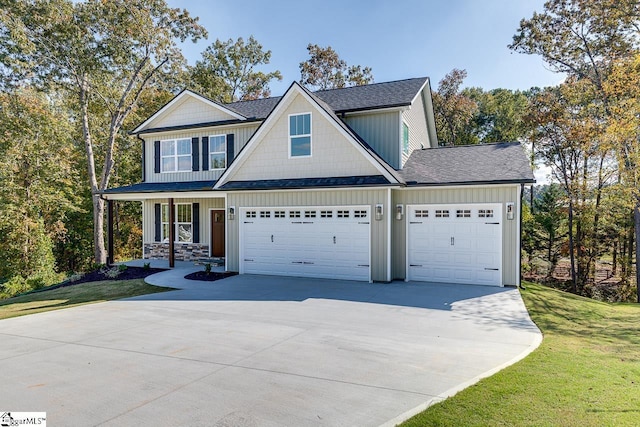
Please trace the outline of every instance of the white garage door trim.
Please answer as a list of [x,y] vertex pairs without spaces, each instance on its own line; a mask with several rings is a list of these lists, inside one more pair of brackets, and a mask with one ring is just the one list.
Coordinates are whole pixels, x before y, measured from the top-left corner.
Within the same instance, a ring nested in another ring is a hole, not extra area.
[[[253,256],[249,259],[246,253],[247,235],[246,229],[249,223],[264,221],[281,221],[278,227],[286,225],[313,223],[318,228],[333,222],[344,227],[349,224],[363,226],[359,234],[354,236],[352,244],[359,240],[354,237],[359,237],[361,242],[360,247],[365,248],[362,239],[366,239],[366,253],[359,251],[348,251],[354,254],[354,258],[361,257],[351,266],[343,266],[343,274],[339,274],[339,265],[334,269],[327,269],[321,265],[313,266],[313,262],[290,260],[291,268],[278,272],[274,271],[270,273],[255,273],[299,277],[313,277],[349,280],[372,281],[372,263],[371,236],[372,218],[370,205],[335,205],[330,206],[273,206],[239,207],[239,274],[249,274],[254,273],[251,268],[247,268],[247,263],[253,260]],[[316,211],[316,217],[309,219],[305,218],[305,211]],[[290,212],[300,212],[301,218],[290,218]],[[283,231],[282,236],[291,236],[291,230],[277,228]],[[322,246],[316,253],[322,252],[329,254],[328,247]],[[345,273],[350,267],[355,270],[352,278],[347,278],[351,274]],[[356,217],[355,211],[364,212],[364,218]],[[255,212],[255,218],[247,218],[247,212]],[[262,212],[270,212],[270,217],[261,218]],[[332,211],[330,219],[321,213]],[[348,216],[344,217],[339,211],[343,212],[348,211]],[[279,238],[273,233],[271,237],[272,241]],[[313,251],[297,251],[296,253],[305,253]],[[358,231],[352,227],[348,227],[348,230]],[[349,236],[345,236],[346,241],[350,241]],[[290,258],[289,252],[283,255]],[[285,213],[284,217],[280,217],[281,212]],[[366,237],[363,231],[366,227]],[[318,229],[308,231],[312,233]],[[334,235],[333,244],[336,240]],[[275,216],[278,211],[278,217]]]
[[[408,204],[406,220],[406,281],[429,281],[451,283],[464,283],[497,286],[503,286],[503,226],[504,216],[502,212],[503,207],[501,203],[452,203],[448,204]],[[470,250],[466,254],[472,267],[467,269],[453,267],[461,264],[454,258],[465,256],[464,252],[458,254],[453,250],[446,250],[449,243],[443,241],[447,232],[451,233],[451,245],[455,246],[460,236],[468,237],[465,243],[469,244],[469,248],[475,247],[476,251]],[[428,232],[428,228],[417,230],[420,223],[430,226],[433,234],[438,230],[445,230],[443,236],[434,236],[428,247],[427,252],[422,259],[412,251],[417,243],[416,239]],[[487,232],[497,251],[480,252],[477,247],[482,241],[482,234]],[[428,254],[429,250],[437,256],[441,256],[441,260],[437,262]],[[439,227],[434,227],[438,221],[443,221]],[[435,249],[442,243],[442,251]],[[485,227],[497,227],[497,229],[490,229]],[[487,217],[489,210],[492,217]],[[448,212],[446,218],[443,212]],[[480,257],[483,252],[486,256]]]

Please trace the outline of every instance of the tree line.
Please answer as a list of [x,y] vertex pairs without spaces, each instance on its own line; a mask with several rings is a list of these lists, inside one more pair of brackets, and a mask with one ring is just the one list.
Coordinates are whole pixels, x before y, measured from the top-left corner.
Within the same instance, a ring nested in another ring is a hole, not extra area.
[[[127,131],[150,115],[183,88],[189,88],[222,103],[270,96],[270,82],[283,79],[280,70],[267,70],[272,55],[253,37],[215,41],[202,52],[201,59],[190,67],[177,45],[188,40],[195,42],[208,36],[207,30],[187,10],[169,7],[164,0],[14,0],[4,2],[0,15],[0,202],[0,293],[7,296],[60,281],[69,272],[84,271],[106,262],[105,237],[105,203],[99,194],[107,188],[138,182],[141,175],[141,147],[138,140],[127,135]],[[309,58],[300,63],[301,81],[310,88],[323,89],[373,82],[371,68],[347,65],[332,48],[308,44]],[[123,259],[141,257],[141,207],[134,203],[115,203],[116,258]]]
[[[106,188],[139,182],[141,145],[126,133],[186,87],[222,103],[270,96],[270,83],[282,79],[281,71],[269,69],[271,54],[254,37],[214,41],[193,65],[186,64],[178,43],[208,38],[207,30],[187,10],[170,8],[164,0],[14,0],[5,2],[0,13],[0,227],[0,282],[6,295],[59,281],[65,273],[86,270],[105,261],[104,202],[98,195]],[[463,88],[466,70],[454,68],[432,92],[438,135],[443,146],[521,140],[531,148],[532,160],[550,168],[554,185],[537,188],[527,198],[523,243],[525,267],[536,268],[540,259],[550,273],[561,258],[570,260],[570,290],[585,295],[592,291],[598,261],[610,260],[629,286],[633,286],[640,231],[640,201],[637,165],[640,155],[638,89],[640,81],[640,59],[638,41],[639,2],[632,0],[549,0],[542,11],[522,20],[509,46],[514,52],[537,55],[552,69],[567,76],[561,85],[523,90]],[[371,67],[347,64],[331,46],[307,45],[309,57],[300,63],[300,82],[314,91],[374,82]],[[116,256],[121,259],[141,256],[141,212],[138,203],[115,203]]]

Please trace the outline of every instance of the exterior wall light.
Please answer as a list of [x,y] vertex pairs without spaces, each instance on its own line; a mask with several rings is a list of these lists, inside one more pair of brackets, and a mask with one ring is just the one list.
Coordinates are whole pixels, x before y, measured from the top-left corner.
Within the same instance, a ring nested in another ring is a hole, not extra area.
[[234,220],[235,216],[235,206],[230,206],[228,209],[228,219],[230,220]]
[[506,215],[508,220],[513,220],[514,218],[515,204],[512,202],[507,202],[506,205]]
[[396,207],[396,220],[400,220],[399,221],[403,219],[404,210],[404,206],[401,204],[397,204]]
[[382,220],[383,218],[383,205],[381,204],[376,204],[375,209],[375,219],[378,220]]

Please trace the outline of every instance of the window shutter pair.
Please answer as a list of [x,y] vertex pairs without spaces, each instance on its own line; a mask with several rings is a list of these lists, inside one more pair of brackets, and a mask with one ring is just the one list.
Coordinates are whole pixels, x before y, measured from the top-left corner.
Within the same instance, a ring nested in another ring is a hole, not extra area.
[[[203,155],[202,162],[202,170],[205,171],[209,170],[209,137],[202,137],[202,151]],[[227,161],[226,167],[228,167],[234,157],[234,134],[226,134],[226,153]]]
[[[192,243],[200,243],[199,236],[199,203],[192,203]],[[154,217],[155,225],[154,242],[161,242],[162,227],[161,206],[160,202],[154,205]]]
[[[198,139],[199,138],[195,137],[192,140],[192,171],[199,171],[200,160],[199,159],[200,156]],[[160,141],[154,141],[154,173],[161,173],[161,152]]]

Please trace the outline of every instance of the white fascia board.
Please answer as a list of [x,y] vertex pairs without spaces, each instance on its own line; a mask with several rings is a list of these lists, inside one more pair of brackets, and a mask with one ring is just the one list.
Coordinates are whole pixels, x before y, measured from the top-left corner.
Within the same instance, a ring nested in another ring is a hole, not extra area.
[[131,132],[133,134],[139,133],[141,131],[154,120],[171,108],[182,99],[185,97],[190,96],[231,116],[239,120],[245,120],[247,118],[221,105],[198,94],[187,89],[185,89],[160,109]]
[[399,111],[408,111],[410,108],[410,106],[402,106],[400,107],[391,107],[376,109],[372,109],[355,111],[336,114],[340,116],[344,115],[346,117],[357,115],[362,115],[382,113],[387,113]]
[[256,194],[289,192],[324,191],[349,191],[372,190],[377,190],[398,189],[400,184],[395,185],[368,186],[358,187],[324,187],[320,188],[316,187],[289,189],[274,189],[260,190],[256,189],[246,190],[227,190],[227,193],[232,194],[248,194],[252,193]]
[[103,194],[102,198],[106,200],[131,201],[140,201],[152,199],[165,199],[172,198],[176,199],[187,198],[208,199],[215,198],[226,198],[226,192],[214,191],[192,191],[190,192],[143,192],[137,193]]
[[156,137],[164,135],[169,133],[174,134],[183,132],[184,133],[192,133],[195,131],[202,132],[212,130],[221,130],[232,128],[249,127],[253,125],[257,125],[259,126],[263,121],[253,120],[246,122],[239,122],[230,124],[218,125],[214,125],[202,127],[195,127],[186,129],[176,130],[167,130],[155,132],[144,133],[140,136],[143,138],[148,137]]
[[434,189],[467,189],[471,187],[480,188],[512,187],[518,186],[519,187],[521,183],[513,183],[491,184],[484,183],[480,184],[454,185],[426,185],[420,186],[402,187],[397,190],[404,191],[410,191]]
[[324,118],[334,125],[337,130],[366,158],[370,161],[383,176],[393,183],[397,182],[396,178],[394,177],[367,152],[361,144],[357,141],[341,126],[335,121],[336,119],[328,114],[322,106],[320,105],[301,88],[297,82],[294,82],[280,100],[275,108],[269,115],[255,133],[251,137],[234,161],[226,170],[218,180],[214,188],[218,189],[223,185],[230,180],[236,170],[245,162],[247,157],[251,154],[255,145],[271,127],[273,122],[280,116],[282,111],[289,105],[289,99],[298,94],[302,95]]
[[420,89],[416,94],[412,100],[411,103],[412,106],[413,104],[416,100],[422,93],[424,89],[424,88],[428,86],[430,89],[430,83],[429,85],[430,79],[427,77],[425,80],[425,82]]

